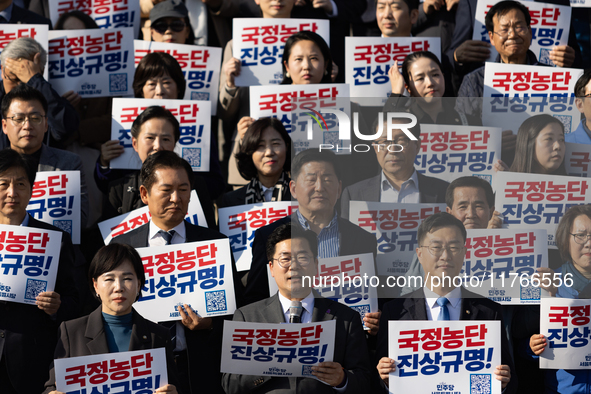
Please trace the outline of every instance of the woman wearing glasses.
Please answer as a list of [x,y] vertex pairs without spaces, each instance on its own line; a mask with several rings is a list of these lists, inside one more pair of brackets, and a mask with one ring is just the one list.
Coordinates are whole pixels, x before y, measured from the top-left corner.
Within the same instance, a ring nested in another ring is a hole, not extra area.
[[150,29],[152,41],[159,42],[194,45],[195,41],[195,35],[189,21],[189,14],[187,9],[182,1],[172,0],[156,4],[150,12],[150,18],[151,24]]
[[[566,262],[555,272],[562,275],[563,283],[558,287],[544,287],[553,296],[564,298],[582,299],[591,298],[591,239],[591,205],[578,205],[570,208],[561,219],[556,231],[556,244],[563,258]],[[545,370],[545,393],[552,393],[571,394],[578,393],[588,393],[591,386],[591,370]],[[547,339],[541,334],[536,334],[531,336],[529,344],[532,352],[538,357],[547,347]],[[567,277],[573,281],[567,285],[564,281]]]

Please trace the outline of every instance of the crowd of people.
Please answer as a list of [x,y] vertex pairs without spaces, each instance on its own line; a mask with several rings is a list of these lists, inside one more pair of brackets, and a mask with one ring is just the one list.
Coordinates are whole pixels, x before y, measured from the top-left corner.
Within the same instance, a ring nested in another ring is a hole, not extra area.
[[[140,0],[142,20],[141,38],[148,41],[223,47],[217,115],[212,117],[209,172],[194,172],[190,164],[172,151],[181,137],[179,120],[162,106],[149,106],[132,122],[130,142],[142,163],[141,170],[112,169],[109,164],[125,152],[119,140],[111,140],[112,97],[84,98],[72,90],[60,96],[43,76],[48,53],[33,38],[19,38],[8,43],[0,53],[1,73],[0,94],[3,132],[0,145],[0,224],[63,231],[55,290],[38,293],[35,306],[0,300],[0,390],[1,394],[61,393],[57,388],[53,359],[165,347],[169,384],[150,388],[157,393],[360,393],[397,392],[388,375],[397,369],[395,361],[389,357],[388,322],[398,320],[497,320],[501,322],[501,364],[493,371],[505,393],[587,393],[591,388],[591,373],[587,370],[539,370],[538,359],[548,344],[540,329],[540,306],[502,306],[456,285],[405,287],[379,299],[379,310],[363,314],[320,295],[303,282],[301,277],[318,275],[318,259],[364,254],[378,255],[376,236],[350,221],[351,202],[442,203],[448,208],[425,219],[417,229],[417,248],[406,276],[458,276],[465,258],[467,229],[501,229],[504,219],[490,183],[467,172],[450,183],[417,171],[415,160],[421,149],[421,125],[481,125],[485,65],[492,46],[498,53],[495,63],[545,67],[531,50],[533,18],[524,3],[509,0],[498,2],[489,9],[485,22],[490,44],[473,38],[477,0],[175,0]],[[181,320],[156,324],[142,317],[133,307],[146,283],[142,260],[135,249],[228,238],[218,231],[218,208],[292,200],[298,209],[291,215],[255,230],[250,270],[238,272],[232,257],[233,284],[237,307],[232,320],[273,324],[290,323],[290,306],[299,301],[301,323],[336,320],[334,358],[311,367],[314,378],[239,375],[221,372],[223,324],[233,316],[201,317],[187,304],[177,307]],[[300,31],[287,38],[283,48],[281,85],[327,84],[345,81],[345,36],[440,37],[440,58],[430,51],[417,51],[389,67],[391,93],[383,107],[362,109],[353,102],[350,109],[361,113],[363,128],[374,134],[374,152],[340,155],[316,148],[296,151],[290,134],[280,119],[251,117],[250,87],[235,85],[243,62],[233,56],[232,19],[241,17],[326,19],[330,24],[330,43],[314,32]],[[573,91],[582,122],[570,133],[558,117],[547,114],[533,115],[512,130],[502,130],[502,149],[494,171],[565,176],[566,141],[591,145],[591,69],[584,71]],[[549,267],[538,271],[573,275],[573,286],[543,286],[549,297],[591,299],[591,205],[576,205],[566,211],[555,232],[558,251],[549,249]],[[33,218],[27,211],[37,171],[80,171],[81,245],[73,245],[70,234]],[[143,57],[136,68],[132,86],[135,99],[184,99],[187,81],[177,59],[164,52],[152,52]],[[554,46],[547,55],[556,67],[585,68],[591,59],[590,26],[587,9],[572,15],[567,45]],[[0,23],[45,24],[52,28],[47,0],[0,0]],[[147,206],[151,221],[104,244],[97,223]],[[54,30],[98,29],[96,21],[78,9],[61,15]],[[416,116],[417,126],[391,130],[375,116],[378,112],[409,112]],[[185,220],[192,191],[198,196],[207,226],[193,225]],[[277,286],[277,294],[269,293],[269,272]],[[399,152],[377,148],[393,144],[402,148]],[[552,4],[569,5],[567,1],[551,0]]]

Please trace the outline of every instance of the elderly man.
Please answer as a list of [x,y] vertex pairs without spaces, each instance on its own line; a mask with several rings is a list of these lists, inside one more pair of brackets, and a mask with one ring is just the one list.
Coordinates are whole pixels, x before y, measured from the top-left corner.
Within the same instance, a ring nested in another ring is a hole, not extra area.
[[[190,224],[184,220],[187,214],[190,198],[193,174],[190,164],[172,151],[159,151],[147,157],[144,162],[140,174],[140,195],[143,202],[149,208],[151,219],[149,223],[113,239],[111,243],[124,243],[137,248],[141,247],[158,246],[228,238],[215,230]],[[185,304],[186,313],[179,305],[178,309],[183,319],[171,327],[171,332],[175,332],[176,338],[175,356],[181,379],[185,382],[182,391],[188,391],[190,385],[196,393],[197,388],[208,393],[223,393],[220,386],[221,375],[219,371],[220,360],[222,322],[223,318],[202,318],[193,312],[189,306]],[[242,289],[232,261],[233,276],[236,298],[240,305]],[[189,374],[188,365],[192,368]],[[205,353],[209,357],[202,357]]]
[[[64,141],[78,130],[79,120],[77,112],[67,100],[59,95],[43,77],[43,73],[47,60],[47,53],[38,42],[31,38],[23,37],[10,42],[2,51],[0,55],[0,60],[2,67],[2,83],[0,87],[0,100],[7,93],[20,84],[26,84],[40,91],[45,98],[48,104],[47,120],[51,137],[58,142]],[[7,141],[0,139],[0,147],[7,147]]]
[[[70,236],[62,231],[62,241],[60,250],[58,271],[54,291],[40,293],[36,298],[36,305],[32,305],[0,301],[0,392],[10,394],[42,393],[45,381],[49,378],[49,367],[52,361],[57,339],[57,329],[62,321],[69,320],[78,316],[78,296],[71,273],[73,266],[74,254]],[[31,227],[61,232],[57,227],[33,219],[26,211],[32,192],[35,176],[35,169],[26,162],[25,158],[14,150],[6,149],[0,152],[0,224],[7,225]]]
[[[428,320],[432,321],[451,320],[502,320],[502,314],[500,305],[467,290],[463,287],[454,287],[455,280],[427,280],[422,288],[412,293],[406,298],[399,298],[385,304],[380,323],[381,327],[388,327],[388,320]],[[466,229],[461,221],[448,213],[440,212],[425,219],[418,228],[417,238],[419,243],[416,252],[425,272],[431,277],[445,278],[459,276],[463,265],[465,254]],[[389,373],[394,371],[396,362],[388,357],[388,330],[379,330],[376,357],[379,361],[377,368],[384,383],[388,385]],[[501,381],[503,389],[508,385],[511,379],[512,364],[506,335],[501,335],[501,359],[504,365],[497,366],[494,372],[496,379]],[[507,393],[514,392],[514,384]]]
[[[306,394],[311,393],[366,393],[370,385],[369,355],[358,313],[346,306],[322,297],[308,286],[312,283],[304,279],[318,275],[318,241],[315,233],[309,230],[304,230],[299,224],[289,223],[280,226],[273,231],[266,244],[268,265],[279,289],[277,294],[271,297],[238,309],[234,315],[234,321],[256,322],[273,324],[286,323],[294,324],[336,320],[335,347],[333,362],[322,362],[312,368],[313,374],[318,380],[306,377],[293,378],[228,374],[223,375],[223,386],[226,394],[253,393],[276,393],[285,392]],[[296,319],[290,319],[290,307],[293,305],[297,306],[301,312]]]

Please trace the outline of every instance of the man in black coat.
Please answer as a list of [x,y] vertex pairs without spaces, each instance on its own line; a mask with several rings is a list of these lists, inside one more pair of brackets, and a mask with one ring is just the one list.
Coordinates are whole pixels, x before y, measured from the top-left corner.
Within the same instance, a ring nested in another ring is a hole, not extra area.
[[51,225],[35,220],[27,214],[26,208],[31,197],[36,172],[34,167],[29,165],[21,155],[15,151],[8,149],[0,151],[0,224],[31,227],[62,232],[59,263],[54,291],[40,293],[36,298],[36,305],[32,305],[0,301],[0,392],[10,394],[28,394],[43,391],[44,383],[49,375],[49,367],[52,360],[57,338],[57,328],[61,322],[77,317],[78,309],[78,295],[72,276],[74,254],[70,236],[66,233]]

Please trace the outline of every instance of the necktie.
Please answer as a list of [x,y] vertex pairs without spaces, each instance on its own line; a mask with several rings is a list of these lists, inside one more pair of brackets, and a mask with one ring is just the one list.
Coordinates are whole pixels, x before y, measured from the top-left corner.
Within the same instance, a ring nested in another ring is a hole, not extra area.
[[159,230],[158,232],[166,242],[165,245],[170,245],[171,243],[171,241],[174,236],[176,232],[175,230],[171,230],[168,232],[163,230]]
[[291,301],[291,304],[289,309],[290,315],[289,314],[290,323],[301,323],[301,316],[303,312],[303,309],[301,301]]
[[447,305],[449,301],[446,297],[441,297],[437,299],[437,303],[440,307],[440,312],[437,320],[440,321],[449,321],[450,319],[449,311]]

